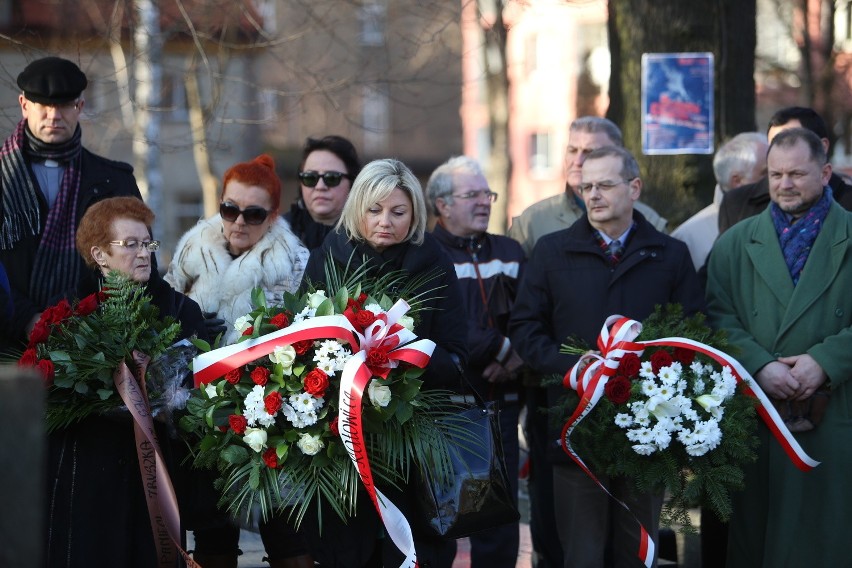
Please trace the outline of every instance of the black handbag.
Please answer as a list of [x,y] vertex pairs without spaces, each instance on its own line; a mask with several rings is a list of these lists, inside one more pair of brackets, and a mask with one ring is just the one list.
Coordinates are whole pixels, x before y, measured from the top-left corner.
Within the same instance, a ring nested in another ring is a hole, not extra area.
[[435,534],[448,538],[460,538],[504,524],[518,521],[520,517],[516,502],[516,496],[512,495],[502,449],[497,408],[495,402],[485,402],[473,388],[475,404],[444,420],[450,423],[447,432],[456,432],[450,438],[449,448],[452,461],[452,470],[449,483],[441,483],[436,474],[427,468],[421,467],[417,482],[417,496],[421,527]]

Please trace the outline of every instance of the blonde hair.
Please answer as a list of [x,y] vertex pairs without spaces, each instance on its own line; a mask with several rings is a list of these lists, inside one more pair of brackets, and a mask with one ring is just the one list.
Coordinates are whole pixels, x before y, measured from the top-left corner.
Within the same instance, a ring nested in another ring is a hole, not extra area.
[[380,159],[368,163],[355,179],[337,225],[338,230],[342,228],[350,240],[365,241],[365,236],[360,233],[361,223],[369,208],[388,197],[395,189],[399,189],[407,194],[412,203],[412,222],[404,241],[410,241],[416,245],[422,244],[427,223],[427,212],[421,184],[408,168],[401,161],[394,159]]

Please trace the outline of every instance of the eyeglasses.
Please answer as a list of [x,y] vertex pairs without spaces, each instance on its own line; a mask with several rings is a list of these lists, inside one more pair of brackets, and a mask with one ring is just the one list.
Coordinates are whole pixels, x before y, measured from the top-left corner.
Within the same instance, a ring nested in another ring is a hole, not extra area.
[[596,188],[603,193],[608,191],[624,183],[629,183],[633,179],[624,179],[626,180],[612,181],[608,180],[592,183],[583,183],[578,186],[579,191],[582,193],[590,192]]
[[496,192],[491,191],[487,189],[483,189],[481,190],[474,190],[470,191],[460,194],[452,194],[455,198],[467,200],[479,200],[481,197],[486,196],[488,200],[492,203],[496,202],[498,195]]
[[345,173],[334,171],[328,171],[321,174],[315,171],[303,171],[298,173],[298,176],[302,184],[308,187],[312,188],[316,186],[321,177],[327,187],[332,188],[338,186],[343,178],[352,179],[350,175]]
[[134,239],[128,240],[116,240],[108,242],[110,245],[119,246],[129,250],[138,251],[144,249],[150,252],[154,252],[158,250],[160,246],[160,242],[156,240],[146,241],[138,241]]
[[232,203],[224,202],[220,204],[219,212],[222,218],[229,222],[235,222],[241,214],[246,224],[251,225],[260,225],[265,221],[269,213],[266,209],[258,206],[250,206],[242,210]]

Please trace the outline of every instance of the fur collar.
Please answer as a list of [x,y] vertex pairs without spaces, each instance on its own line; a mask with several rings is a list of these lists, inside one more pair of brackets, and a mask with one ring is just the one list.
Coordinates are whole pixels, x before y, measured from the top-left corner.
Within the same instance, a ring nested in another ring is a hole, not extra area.
[[226,344],[235,341],[239,334],[233,329],[233,321],[251,311],[251,290],[260,286],[264,291],[268,302],[272,304],[280,301],[284,291],[295,292],[298,288],[310,253],[293,233],[285,220],[279,217],[255,246],[234,259],[227,250],[220,216],[216,215],[210,219],[201,221],[181,238],[165,279],[173,286],[197,302],[204,312],[213,312],[226,321],[229,330],[225,338]]

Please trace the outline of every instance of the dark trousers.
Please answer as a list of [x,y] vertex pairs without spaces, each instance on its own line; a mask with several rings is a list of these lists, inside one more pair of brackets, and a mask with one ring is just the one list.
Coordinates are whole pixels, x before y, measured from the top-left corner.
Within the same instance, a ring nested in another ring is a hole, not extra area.
[[530,464],[528,482],[528,488],[530,512],[530,529],[533,552],[533,567],[538,568],[561,568],[563,564],[563,553],[556,527],[557,521],[554,506],[552,464],[548,458],[548,416],[545,412],[548,406],[545,388],[531,387],[526,390],[527,414],[525,424],[525,433],[528,447]]

